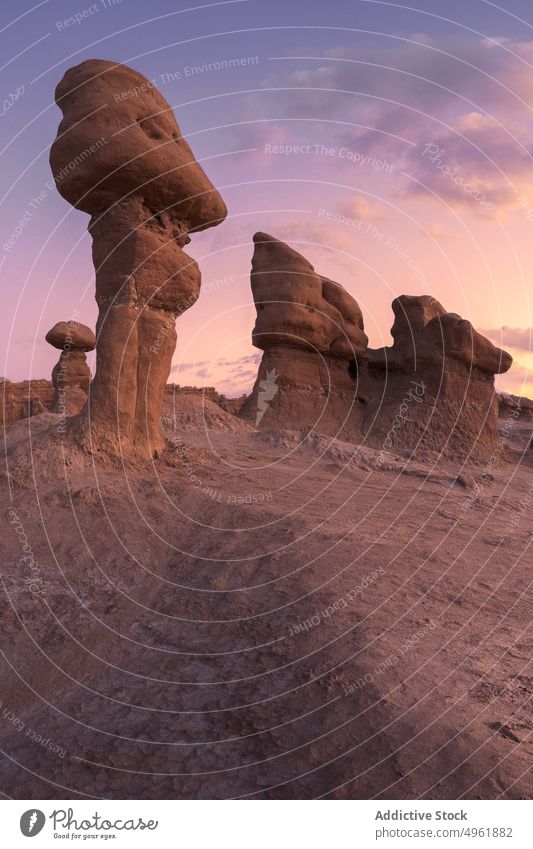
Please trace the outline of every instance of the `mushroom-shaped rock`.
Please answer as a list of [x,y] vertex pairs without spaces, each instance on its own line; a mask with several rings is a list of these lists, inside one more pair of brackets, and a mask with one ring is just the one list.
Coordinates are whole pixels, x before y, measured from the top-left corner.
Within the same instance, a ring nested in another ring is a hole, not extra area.
[[252,340],[264,353],[252,394],[243,407],[242,414],[264,427],[314,427],[323,433],[350,435],[355,437],[359,432],[358,373],[366,358],[367,340],[364,330],[362,313],[356,301],[341,285],[317,273],[306,258],[283,242],[265,233],[255,233],[251,275],[251,283],[257,314]]
[[64,114],[51,150],[50,163],[59,192],[73,205],[91,215],[89,230],[93,238],[93,259],[96,270],[96,299],[98,304],[96,373],[89,393],[91,435],[96,435],[98,445],[148,456],[158,455],[164,444],[159,424],[163,395],[176,342],[175,319],[195,302],[200,292],[200,273],[197,263],[181,250],[190,241],[189,232],[218,224],[228,214],[224,202],[203,171],[182,136],[170,106],[150,81],[129,67],[104,60],[89,60],[67,71],[56,90],[56,101]]
[[57,322],[46,335],[46,341],[61,352],[60,357],[52,372],[52,381],[55,391],[55,396],[53,410],[64,416],[72,416],[79,412],[85,405],[87,398],[87,392],[91,379],[91,374],[86,359],[86,352],[94,349],[96,344],[95,335],[90,328],[73,320]]

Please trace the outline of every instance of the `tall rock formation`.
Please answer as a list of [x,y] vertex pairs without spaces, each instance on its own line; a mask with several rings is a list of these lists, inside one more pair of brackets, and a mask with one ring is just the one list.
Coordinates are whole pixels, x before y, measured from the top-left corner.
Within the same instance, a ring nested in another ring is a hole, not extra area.
[[197,263],[182,251],[190,239],[189,232],[217,225],[228,214],[224,202],[203,171],[183,137],[168,103],[145,77],[126,66],[102,60],[89,60],[67,71],[56,90],[56,101],[64,114],[49,159],[58,190],[68,202],[92,216],[88,227],[93,239],[93,259],[96,271],[96,298],[98,305],[96,374],[90,387],[88,407],[78,420],[93,447],[156,457],[164,445],[159,424],[162,400],[176,342],[175,319],[194,304],[199,294],[201,276]]
[[356,302],[340,285],[317,273],[307,259],[284,243],[266,233],[255,233],[251,283],[257,314],[252,343],[264,352],[252,393],[240,413],[262,427],[310,427],[325,433],[346,438],[355,438],[361,431],[362,404],[359,395],[359,373],[366,356],[367,339],[364,330],[362,314]]
[[394,341],[393,347],[369,351],[365,389],[370,400],[365,435],[371,443],[388,451],[409,451],[425,449],[462,459],[485,460],[491,456],[497,443],[498,402],[494,385],[494,375],[506,372],[512,364],[512,356],[496,347],[457,314],[447,312],[441,304],[430,296],[402,296],[394,300],[392,306],[395,318],[391,331]]
[[380,454],[431,451],[461,459],[488,460],[497,445],[498,402],[494,386],[494,375],[507,371],[513,361],[509,354],[494,346],[467,321],[447,310],[431,296],[399,296],[392,305],[395,318],[391,333],[395,344],[378,350],[368,349],[362,314],[355,300],[338,284],[318,274],[304,257],[272,236],[259,232],[254,238],[251,283],[257,314],[252,343],[264,352],[253,391],[240,412],[259,427],[286,429],[309,427],[322,434],[368,444],[380,449]]

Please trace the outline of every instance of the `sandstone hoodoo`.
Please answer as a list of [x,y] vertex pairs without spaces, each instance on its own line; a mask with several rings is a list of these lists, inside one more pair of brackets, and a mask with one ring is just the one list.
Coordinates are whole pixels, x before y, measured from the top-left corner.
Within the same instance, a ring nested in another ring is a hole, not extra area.
[[476,331],[468,321],[446,310],[433,296],[400,296],[393,301],[394,322],[391,332],[395,343],[390,347],[369,350],[361,311],[355,300],[338,284],[318,274],[308,260],[287,245],[267,234],[255,234],[251,282],[257,314],[252,343],[264,351],[255,386],[240,413],[265,428],[311,428],[319,433],[382,448],[385,454],[424,449],[463,459],[482,460],[491,455],[497,442],[498,404],[493,377],[510,369],[512,358]]
[[46,335],[46,341],[61,352],[59,360],[52,372],[52,378],[55,394],[53,410],[63,415],[71,416],[79,412],[85,405],[87,398],[87,393],[91,379],[91,373],[86,360],[86,353],[94,349],[96,345],[95,335],[90,328],[75,321],[74,320],[57,322]]
[[395,342],[392,347],[369,351],[367,374],[364,381],[369,403],[366,438],[372,443],[393,451],[427,449],[464,459],[483,460],[492,454],[497,440],[498,402],[494,384],[494,375],[506,372],[512,364],[512,356],[496,347],[457,314],[447,312],[441,304],[430,296],[401,296],[394,300],[392,306],[395,318],[391,333]]
[[311,427],[332,435],[355,439],[360,433],[363,406],[359,394],[359,373],[366,357],[367,339],[359,306],[342,286],[316,272],[309,261],[282,241],[264,233],[257,233],[254,238],[251,282],[257,315],[252,337],[254,345],[264,351],[257,378],[251,395],[241,413],[262,427]]
[[56,90],[56,101],[64,114],[49,158],[58,190],[73,206],[89,213],[96,275],[96,298],[98,305],[96,374],[90,387],[88,413],[83,419],[91,444],[150,457],[158,454],[164,445],[159,422],[164,391],[176,342],[175,319],[195,302],[200,292],[200,272],[197,264],[181,250],[190,240],[189,233],[219,224],[227,214],[224,202],[203,171],[183,137],[168,103],[144,76],[125,66],[102,60],[89,60],[67,71]]

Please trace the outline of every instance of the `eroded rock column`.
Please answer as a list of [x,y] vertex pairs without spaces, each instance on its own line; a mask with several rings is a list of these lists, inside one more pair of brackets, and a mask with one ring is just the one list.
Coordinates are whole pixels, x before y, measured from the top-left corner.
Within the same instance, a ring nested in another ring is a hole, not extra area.
[[64,416],[72,416],[78,413],[86,405],[88,391],[91,379],[91,372],[87,364],[86,353],[94,349],[96,344],[95,335],[90,328],[73,320],[57,322],[46,335],[46,341],[61,352],[59,360],[52,372],[52,381],[55,392],[53,411]]
[[359,392],[359,372],[365,365],[367,341],[361,311],[357,303],[342,286],[318,274],[307,259],[281,241],[265,233],[257,233],[254,237],[251,283],[257,315],[252,337],[253,344],[264,352],[252,393],[241,412],[258,426],[274,428],[313,428],[320,433],[356,439],[361,433],[362,402]]
[[92,235],[98,309],[96,374],[80,422],[92,448],[107,448],[115,452],[132,452],[146,457],[157,456],[164,446],[159,424],[163,395],[176,342],[175,319],[197,301],[201,277],[197,264],[181,250],[190,241],[189,232],[216,225],[227,215],[226,205],[197,162],[181,134],[169,104],[146,78],[126,66],[92,59],[68,71],[56,89],[56,100],[64,115],[51,151],[51,166],[59,192],[71,203],[91,215],[89,230]]

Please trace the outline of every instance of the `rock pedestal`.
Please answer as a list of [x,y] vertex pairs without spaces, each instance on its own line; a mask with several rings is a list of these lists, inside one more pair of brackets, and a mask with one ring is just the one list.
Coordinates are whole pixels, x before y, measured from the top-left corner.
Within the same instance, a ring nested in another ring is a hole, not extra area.
[[92,446],[149,457],[158,456],[164,445],[159,423],[162,402],[176,341],[175,318],[195,303],[200,291],[200,272],[196,262],[181,250],[190,241],[189,232],[216,225],[227,215],[226,205],[197,162],[180,131],[169,105],[147,78],[125,66],[93,59],[68,71],[56,89],[56,101],[64,114],[49,158],[58,190],[71,204],[91,215],[89,230],[93,239],[93,259],[96,271],[96,299],[98,304],[96,373],[90,389],[88,406],[82,424]]
[[72,416],[80,412],[86,404],[87,394],[91,379],[91,374],[86,359],[86,352],[93,350],[96,344],[96,340],[93,332],[90,328],[75,321],[59,322],[46,334],[46,341],[61,352],[59,360],[52,372],[52,381],[55,392],[53,411],[63,416]]

